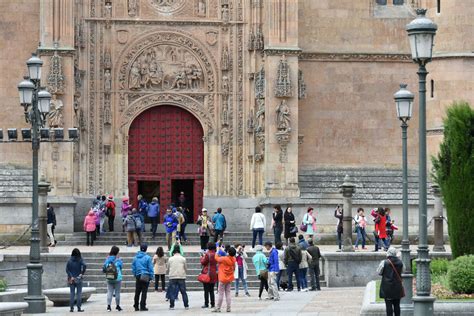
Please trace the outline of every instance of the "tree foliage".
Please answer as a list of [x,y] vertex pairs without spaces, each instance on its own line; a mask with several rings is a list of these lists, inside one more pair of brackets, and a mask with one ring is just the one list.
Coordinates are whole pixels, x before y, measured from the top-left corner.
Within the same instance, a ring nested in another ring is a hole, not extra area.
[[474,254],[474,242],[472,238],[474,235],[474,154],[473,150],[474,146],[474,111],[467,102],[459,102],[454,104],[447,110],[447,116],[444,121],[444,139],[440,146],[440,150],[437,157],[433,157],[433,177],[440,187],[447,211],[448,223],[448,229],[453,257],[455,258],[463,255]]

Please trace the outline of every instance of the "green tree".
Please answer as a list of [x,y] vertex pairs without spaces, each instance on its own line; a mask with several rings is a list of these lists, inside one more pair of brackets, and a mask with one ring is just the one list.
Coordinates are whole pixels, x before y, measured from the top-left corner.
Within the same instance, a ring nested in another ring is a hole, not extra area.
[[474,254],[474,151],[474,111],[467,102],[456,102],[447,110],[447,116],[444,121],[444,139],[440,146],[440,150],[437,157],[433,157],[433,177],[440,187],[447,211],[448,223],[449,221],[448,229],[453,257],[455,258],[463,255]]

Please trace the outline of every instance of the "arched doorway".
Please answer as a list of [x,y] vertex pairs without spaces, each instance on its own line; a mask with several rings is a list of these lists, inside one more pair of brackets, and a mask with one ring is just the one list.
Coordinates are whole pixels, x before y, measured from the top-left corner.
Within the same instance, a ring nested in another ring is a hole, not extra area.
[[159,197],[162,211],[160,211],[162,218],[165,208],[170,204],[176,202],[180,192],[184,192],[186,199],[186,204],[193,214],[193,219],[197,218],[198,212],[202,207],[204,176],[204,157],[203,130],[199,121],[189,112],[176,106],[164,105],[153,107],[143,112],[135,118],[129,129],[128,150],[128,183],[131,200],[136,205],[136,195],[142,194],[149,203],[154,195]]

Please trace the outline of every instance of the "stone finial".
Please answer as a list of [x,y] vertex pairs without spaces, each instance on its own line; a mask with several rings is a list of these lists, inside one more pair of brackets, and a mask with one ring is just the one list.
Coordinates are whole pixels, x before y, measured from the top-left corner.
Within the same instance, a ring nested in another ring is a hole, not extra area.
[[431,188],[431,193],[436,197],[441,197],[441,189],[439,185],[435,183],[433,183],[430,188]]
[[351,177],[347,174],[346,174],[345,178],[344,176],[343,184],[340,185],[340,193],[347,194],[351,194],[351,195],[355,192],[355,188],[356,186],[352,181]]

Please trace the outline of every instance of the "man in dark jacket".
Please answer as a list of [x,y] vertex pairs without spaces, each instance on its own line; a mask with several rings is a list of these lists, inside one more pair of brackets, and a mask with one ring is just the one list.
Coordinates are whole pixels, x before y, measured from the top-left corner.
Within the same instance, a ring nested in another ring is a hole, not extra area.
[[54,236],[54,229],[56,225],[56,218],[55,214],[54,209],[48,202],[47,205],[47,232],[50,242],[48,246],[54,247],[57,243]]
[[[146,311],[148,310],[146,306],[147,294],[148,289],[150,280],[154,277],[154,270],[151,257],[146,253],[147,249],[147,244],[144,243],[140,245],[140,250],[134,258],[132,264],[132,272],[136,279],[136,284],[134,300],[134,305],[135,311]],[[140,293],[141,294],[140,307],[139,305]]]
[[321,257],[320,250],[315,244],[314,246],[313,240],[308,240],[309,247],[305,250],[311,255],[312,259],[310,263],[309,264],[309,269],[311,281],[311,291],[320,290],[320,278],[319,261]]
[[294,272],[297,283],[297,287],[300,291],[300,284],[298,276],[299,274],[299,265],[302,260],[302,252],[300,248],[295,244],[295,238],[291,237],[289,240],[289,246],[285,249],[284,256],[284,263],[287,268],[288,282],[288,287],[287,291],[293,291],[292,277]]
[[397,250],[391,246],[387,252],[387,259],[381,261],[377,270],[378,274],[382,276],[379,296],[385,299],[386,309],[387,315],[400,315],[400,299],[405,295],[402,282],[401,275],[403,268],[403,264],[397,256]]

